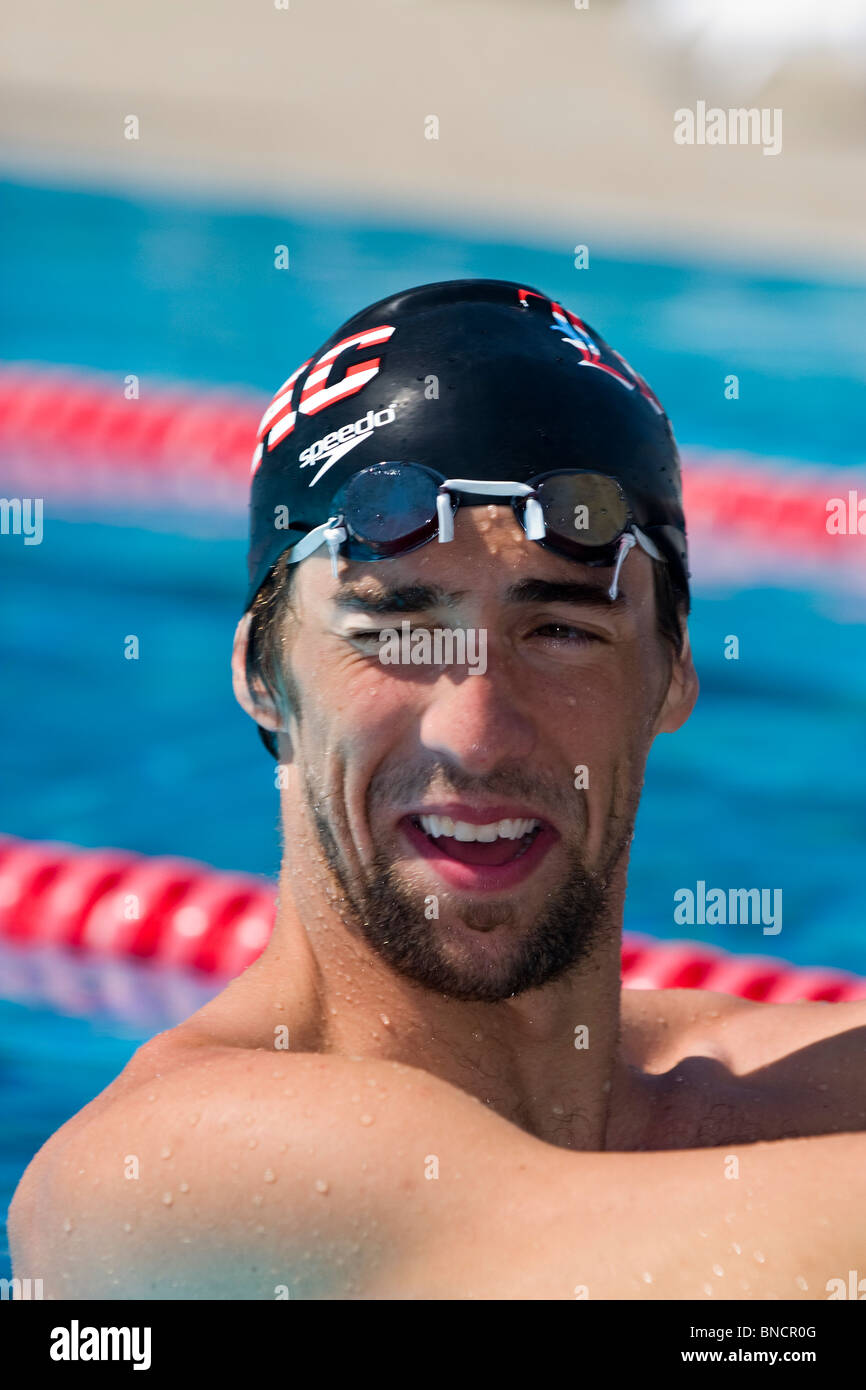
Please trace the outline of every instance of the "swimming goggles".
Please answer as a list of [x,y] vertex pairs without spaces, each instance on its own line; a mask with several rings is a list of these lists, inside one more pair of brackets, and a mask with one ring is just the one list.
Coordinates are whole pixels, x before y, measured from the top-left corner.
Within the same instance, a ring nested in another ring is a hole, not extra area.
[[608,597],[616,599],[621,568],[628,551],[638,544],[654,561],[665,559],[652,541],[637,526],[618,480],[586,470],[547,471],[523,483],[445,477],[423,464],[384,461],[356,472],[342,485],[332,502],[333,513],[325,523],[314,528],[287,553],[287,563],[297,563],[327,543],[335,577],[339,553],[352,560],[369,561],[390,558],[413,550],[437,537],[442,544],[454,540],[454,518],[462,499],[472,497],[474,504],[492,498],[510,499],[514,514],[527,537],[558,553],[584,564],[615,567]]

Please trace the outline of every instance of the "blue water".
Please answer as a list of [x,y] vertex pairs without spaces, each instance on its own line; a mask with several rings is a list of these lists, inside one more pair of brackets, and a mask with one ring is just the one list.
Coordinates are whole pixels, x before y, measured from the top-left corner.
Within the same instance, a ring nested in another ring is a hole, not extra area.
[[[326,214],[298,206],[281,215],[0,184],[2,357],[101,368],[148,382],[182,379],[253,387],[266,395],[346,317],[364,304],[407,285],[468,274],[511,278],[542,288],[585,316],[647,376],[671,414],[681,442],[846,467],[863,466],[866,291],[862,286],[769,277],[735,269],[608,257],[594,248],[590,272],[573,271],[567,248],[520,244],[455,226],[452,232],[379,223],[372,213]],[[108,524],[96,513],[71,517],[47,492],[44,544],[2,538],[0,721],[0,828],[18,835],[192,856],[218,866],[274,874],[278,863],[273,765],[232,697],[227,662],[244,586],[243,517],[195,527],[181,514],[161,516],[157,525]],[[703,695],[685,730],[654,745],[635,836],[626,918],[628,928],[866,973],[863,898],[866,828],[866,629],[793,577],[789,589],[697,590],[691,632]],[[4,1140],[0,1186],[6,1194],[38,1144],[117,1073],[135,1044],[98,1013],[88,1022],[18,1003],[2,1006]],[[765,937],[758,926],[681,928],[673,921],[673,893],[702,879],[710,886],[782,888],[782,933]],[[273,270],[273,246],[289,245],[292,271]],[[129,632],[140,637],[140,660],[125,661],[122,642]],[[724,638],[733,632],[740,638],[740,661],[723,660]],[[740,400],[725,400],[724,379],[740,377]]]

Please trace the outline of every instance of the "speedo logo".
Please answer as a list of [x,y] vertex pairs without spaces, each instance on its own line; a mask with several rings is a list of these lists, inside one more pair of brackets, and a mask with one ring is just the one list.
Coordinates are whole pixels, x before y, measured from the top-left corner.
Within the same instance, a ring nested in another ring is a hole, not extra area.
[[376,428],[393,422],[397,416],[394,404],[378,411],[368,410],[365,416],[319,439],[299,454],[300,467],[306,467],[317,463],[321,464],[308,486],[313,486],[325,472]]

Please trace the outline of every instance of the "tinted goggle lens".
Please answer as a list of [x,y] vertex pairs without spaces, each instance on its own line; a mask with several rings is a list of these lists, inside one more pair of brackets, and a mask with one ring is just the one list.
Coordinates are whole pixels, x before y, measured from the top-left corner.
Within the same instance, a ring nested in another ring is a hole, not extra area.
[[589,473],[571,475],[555,475],[544,478],[535,484],[535,492],[542,509],[546,529],[558,538],[579,546],[597,548],[611,545],[627,526],[629,515],[628,505],[619,484],[612,478]]
[[420,466],[383,463],[362,470],[348,481],[334,500],[334,508],[343,514],[350,539],[383,554],[415,542],[423,532],[433,533],[437,520],[436,499],[440,481],[434,474]]

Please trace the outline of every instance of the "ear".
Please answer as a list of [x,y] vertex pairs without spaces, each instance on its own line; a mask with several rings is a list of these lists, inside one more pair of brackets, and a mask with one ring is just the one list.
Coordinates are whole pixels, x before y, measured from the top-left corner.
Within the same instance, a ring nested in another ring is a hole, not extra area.
[[249,639],[249,631],[252,615],[248,611],[239,621],[235,634],[232,653],[232,678],[234,694],[242,708],[258,725],[275,732],[284,730],[284,719],[271,693],[263,681],[258,677],[250,683],[247,676],[247,655]]
[[683,622],[684,637],[681,654],[674,657],[667,693],[655,721],[654,734],[665,732],[675,732],[685,724],[695,705],[699,691],[699,683],[692,659],[688,626]]

